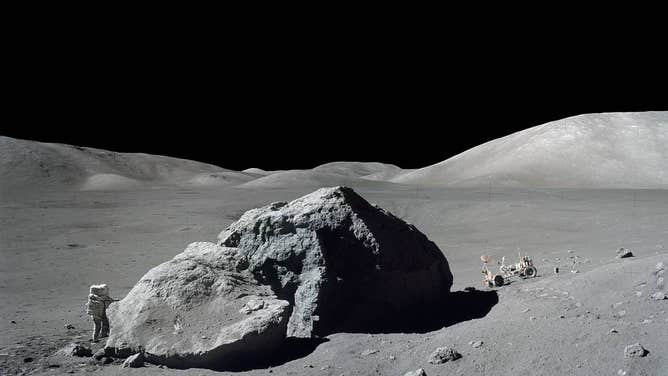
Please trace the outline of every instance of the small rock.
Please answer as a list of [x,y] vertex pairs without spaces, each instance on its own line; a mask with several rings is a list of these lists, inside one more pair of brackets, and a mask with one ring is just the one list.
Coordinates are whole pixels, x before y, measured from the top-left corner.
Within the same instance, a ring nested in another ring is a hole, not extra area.
[[476,341],[471,344],[471,346],[474,348],[478,348],[482,346],[483,342],[484,341]]
[[656,271],[665,270],[666,268],[665,264],[662,262],[660,262],[656,264]]
[[618,317],[624,317],[626,315],[626,311],[625,310],[621,310],[615,315]]
[[16,321],[12,320],[11,323],[12,324],[16,324]]
[[575,274],[579,273],[579,271],[574,269],[575,270],[571,270],[571,273]]
[[68,356],[86,357],[90,357],[93,355],[92,351],[89,347],[79,344],[75,343],[71,343],[58,351],[58,354]]
[[653,294],[649,297],[653,300],[664,300],[668,299],[668,295],[667,297],[666,294],[662,292],[657,292]]
[[634,256],[632,252],[622,247],[617,252],[617,258],[627,258],[632,257]]
[[30,357],[25,357],[23,360],[24,363],[29,363],[34,361],[34,358]]
[[99,361],[104,365],[109,364],[113,362],[113,358],[105,356]]
[[659,277],[657,280],[656,285],[658,288],[662,288],[664,284],[664,279],[663,277]]
[[609,333],[613,334],[611,333],[618,333],[617,329],[613,328],[611,328],[609,332]]
[[425,373],[424,369],[421,368],[414,371],[410,371],[405,373],[404,376],[427,376],[426,371]]
[[532,321],[536,320],[536,317],[532,316],[531,317],[530,315],[529,320]]
[[646,319],[642,321],[641,324],[649,324],[653,322],[653,321],[649,319]]
[[566,317],[563,315],[559,315],[560,320],[561,319],[564,319]]
[[375,349],[365,349],[361,354],[362,357],[365,357],[374,354],[378,353],[379,351]]
[[64,328],[68,330],[72,330],[76,328],[73,325],[69,324],[65,325]]
[[396,360],[396,356],[392,355],[390,355],[389,358],[389,360]]
[[453,361],[461,358],[461,354],[455,350],[449,347],[438,347],[429,357],[428,362],[432,364],[441,364],[449,361]]
[[638,343],[634,343],[636,344],[629,345],[625,347],[624,352],[624,356],[628,358],[631,358],[642,357],[646,356],[649,352]]
[[264,308],[264,301],[262,300],[254,299],[250,299],[239,311],[239,312],[245,314],[249,314],[255,311],[257,311]]
[[98,350],[93,354],[93,358],[98,361],[102,359],[102,358],[106,356],[106,354],[104,348],[102,348]]
[[642,292],[640,291],[636,291],[635,294],[637,297],[641,297],[642,296]]
[[144,358],[143,353],[138,353],[129,357],[125,360],[121,366],[123,368],[139,368],[144,366]]

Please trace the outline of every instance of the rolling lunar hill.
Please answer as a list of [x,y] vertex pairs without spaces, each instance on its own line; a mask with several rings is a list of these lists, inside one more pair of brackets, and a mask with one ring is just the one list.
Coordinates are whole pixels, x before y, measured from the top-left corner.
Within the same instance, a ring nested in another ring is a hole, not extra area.
[[605,188],[668,188],[668,111],[652,112],[585,114],[540,125],[483,144],[437,164],[400,175],[390,180],[397,183],[430,186],[484,186],[488,185],[516,187]]
[[377,185],[382,183],[384,176],[395,176],[403,171],[395,165],[373,162],[333,162],[318,166],[312,169],[306,170],[291,170],[275,172],[260,178],[241,185],[239,187],[248,188],[272,188],[311,187],[323,187],[340,185],[359,186]]
[[198,185],[236,185],[256,178],[261,175],[226,170],[213,165],[182,159],[139,153],[120,153],[97,149],[60,144],[35,142],[0,136],[0,186],[3,192],[31,190],[108,190],[133,188],[149,185],[175,184]]

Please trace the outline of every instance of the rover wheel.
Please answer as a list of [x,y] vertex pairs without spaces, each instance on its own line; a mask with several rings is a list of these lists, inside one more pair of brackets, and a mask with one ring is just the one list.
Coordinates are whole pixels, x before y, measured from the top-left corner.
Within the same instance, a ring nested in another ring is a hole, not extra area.
[[530,266],[526,268],[524,272],[524,276],[527,278],[532,278],[536,277],[537,273],[537,269],[533,266]]
[[494,285],[498,287],[503,286],[505,281],[504,280],[503,276],[499,275],[496,275],[494,278]]

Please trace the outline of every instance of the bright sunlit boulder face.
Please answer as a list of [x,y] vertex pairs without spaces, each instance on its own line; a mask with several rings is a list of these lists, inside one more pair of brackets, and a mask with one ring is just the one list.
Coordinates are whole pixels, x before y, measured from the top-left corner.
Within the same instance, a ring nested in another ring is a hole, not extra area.
[[321,188],[292,202],[280,202],[249,211],[219,235],[218,244],[194,243],[181,254],[149,271],[117,306],[110,310],[110,318],[115,324],[107,344],[107,351],[120,355],[143,351],[150,361],[177,367],[203,367],[225,369],[225,363],[261,356],[262,352],[280,347],[285,338],[318,338],[338,331],[359,330],[416,306],[442,301],[449,293],[453,280],[447,260],[437,246],[416,228],[382,209],[370,204],[349,187]]

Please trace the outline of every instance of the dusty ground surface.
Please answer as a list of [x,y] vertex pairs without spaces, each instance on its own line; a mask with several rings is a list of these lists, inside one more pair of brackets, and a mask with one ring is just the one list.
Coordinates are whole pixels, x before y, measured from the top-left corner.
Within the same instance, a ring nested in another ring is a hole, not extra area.
[[[466,315],[432,330],[380,333],[338,333],[285,358],[269,362],[272,367],[244,370],[240,374],[263,375],[398,375],[423,367],[428,375],[560,375],[668,375],[668,300],[654,301],[648,296],[657,290],[655,267],[660,260],[668,265],[668,191],[624,190],[421,189],[405,187],[375,189],[368,186],[358,188],[360,194],[417,226],[444,251],[454,275],[454,292],[471,285],[482,290],[479,255],[484,254],[515,261],[519,247],[534,258],[540,276],[531,280],[519,280],[498,289],[498,303],[489,305],[485,317],[468,320]],[[1,197],[0,210],[0,374],[132,374],[217,375],[226,373],[201,369],[173,370],[151,366],[140,369],[119,369],[118,362],[102,366],[83,358],[55,356],[56,350],[73,341],[87,342],[92,323],[83,310],[89,284],[107,282],[114,297],[122,298],[147,270],[181,252],[190,241],[213,241],[221,230],[246,210],[275,201],[293,199],[313,190],[260,190],[219,187],[194,189],[163,188],[131,191],[50,193]],[[427,363],[429,355],[439,346],[452,346],[464,357],[438,366]],[[624,346],[638,342],[649,351],[648,357],[625,359]],[[630,248],[637,257],[615,260],[617,248]],[[468,312],[467,303],[450,309]],[[552,270],[558,264],[562,272],[556,276]],[[480,347],[473,347],[470,342],[483,341]]]

